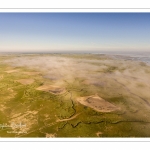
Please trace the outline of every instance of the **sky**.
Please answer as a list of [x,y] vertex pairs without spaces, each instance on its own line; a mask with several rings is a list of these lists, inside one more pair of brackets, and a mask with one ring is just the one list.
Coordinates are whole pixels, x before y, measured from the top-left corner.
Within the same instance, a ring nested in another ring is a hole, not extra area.
[[83,52],[89,52],[112,51],[150,51],[150,13],[0,13],[0,52],[58,52],[56,51],[65,52]]

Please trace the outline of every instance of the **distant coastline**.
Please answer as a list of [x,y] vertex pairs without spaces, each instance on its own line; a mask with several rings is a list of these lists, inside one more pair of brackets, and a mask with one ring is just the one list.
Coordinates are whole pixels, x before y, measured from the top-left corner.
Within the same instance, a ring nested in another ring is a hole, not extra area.
[[46,55],[44,54],[94,54],[107,55],[113,57],[111,58],[120,59],[130,60],[137,61],[141,61],[149,65],[150,65],[150,52],[148,51],[143,51],[145,52],[139,51],[135,51],[137,52],[133,51],[129,52],[130,51],[121,51],[123,52],[115,51],[102,51],[98,52],[84,51],[78,52],[80,51],[70,51],[72,52],[64,51],[42,51],[44,52],[40,51],[42,52],[0,52],[0,55],[16,55],[20,54],[23,55],[21,54],[29,55],[42,54]]

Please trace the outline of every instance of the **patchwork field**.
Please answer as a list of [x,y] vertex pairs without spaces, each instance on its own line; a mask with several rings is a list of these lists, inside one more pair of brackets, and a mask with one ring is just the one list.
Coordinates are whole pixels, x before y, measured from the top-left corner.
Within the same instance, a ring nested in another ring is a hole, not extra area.
[[150,77],[150,66],[143,62],[137,61],[133,61],[127,58],[115,58],[109,55],[91,54],[10,54],[12,55],[1,54],[0,57],[0,137],[44,137],[48,138],[55,137],[132,137],[150,137]]

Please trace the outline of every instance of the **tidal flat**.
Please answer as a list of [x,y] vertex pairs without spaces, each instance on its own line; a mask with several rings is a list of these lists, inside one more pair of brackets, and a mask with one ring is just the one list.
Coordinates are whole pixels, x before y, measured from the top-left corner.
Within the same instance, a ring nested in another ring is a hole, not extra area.
[[99,138],[108,137],[150,137],[150,77],[150,65],[138,60],[129,59],[129,57],[116,57],[106,54],[1,54],[0,57],[0,137],[44,137],[48,138],[57,137],[95,137]]

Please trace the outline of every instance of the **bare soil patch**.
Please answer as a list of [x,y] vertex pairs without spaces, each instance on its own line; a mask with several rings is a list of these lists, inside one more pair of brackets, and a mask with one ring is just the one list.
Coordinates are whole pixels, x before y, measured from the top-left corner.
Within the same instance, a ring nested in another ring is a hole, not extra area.
[[15,80],[18,82],[24,85],[32,84],[34,81],[34,79],[21,79],[19,80]]
[[91,96],[81,97],[77,98],[77,101],[83,105],[87,106],[99,112],[110,112],[120,109],[111,103],[103,99],[97,95],[93,95]]
[[4,72],[8,73],[12,73],[20,71],[18,70],[9,70]]
[[66,91],[65,88],[60,87],[51,85],[45,85],[38,87],[37,90],[49,92],[55,94],[62,94]]
[[46,138],[55,138],[56,137],[56,133],[52,134],[48,133],[46,133]]
[[96,134],[97,138],[98,137],[103,134],[102,132],[98,131]]

